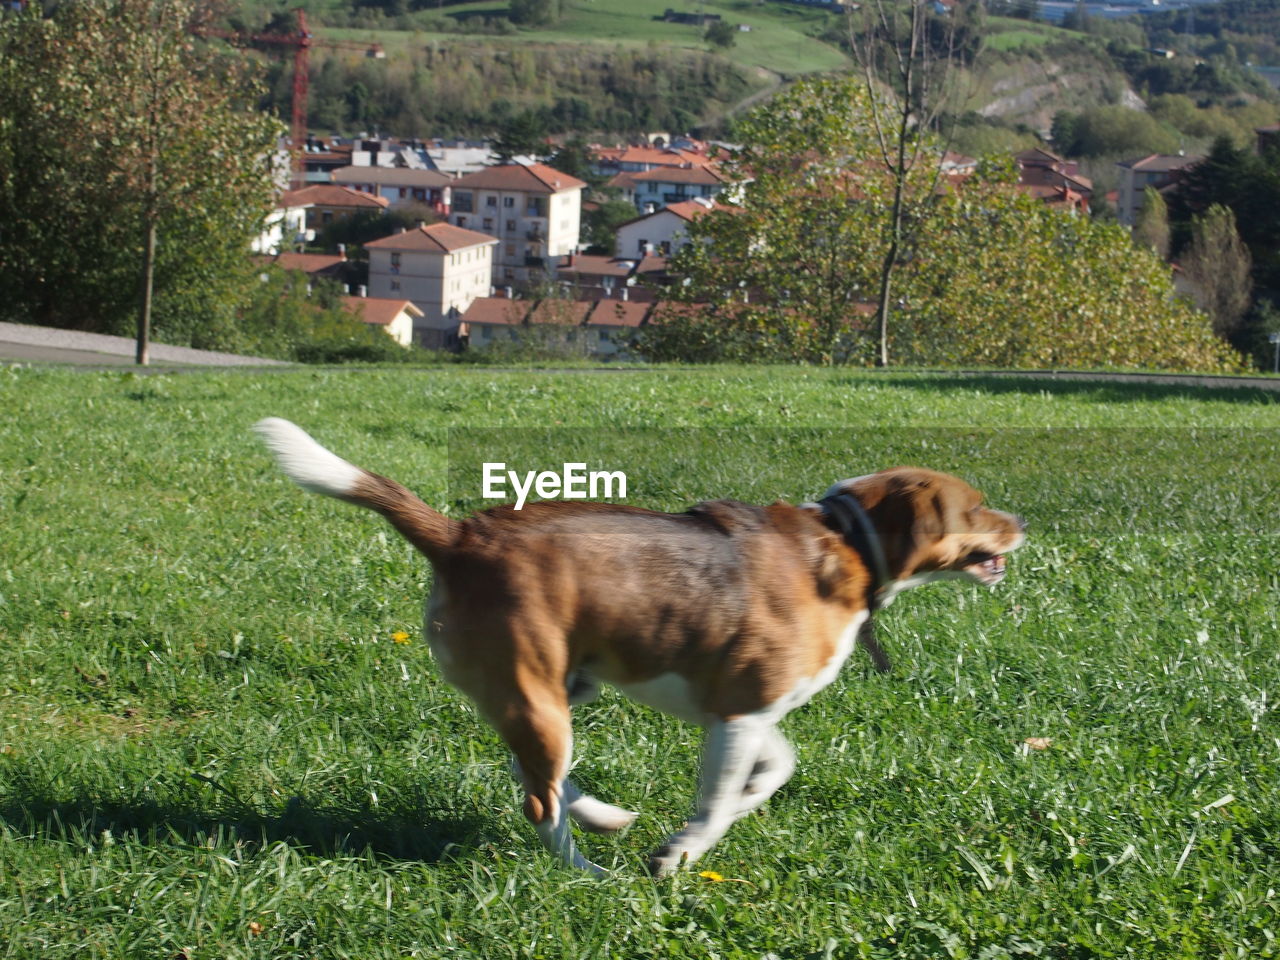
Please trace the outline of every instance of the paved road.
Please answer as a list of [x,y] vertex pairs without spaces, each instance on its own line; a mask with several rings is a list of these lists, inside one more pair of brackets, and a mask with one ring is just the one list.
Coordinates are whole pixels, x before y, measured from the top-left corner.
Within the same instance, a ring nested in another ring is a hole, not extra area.
[[[0,322],[0,360],[20,362],[98,366],[120,366],[133,365],[136,348],[135,340],[128,338],[43,327]],[[282,361],[158,344],[152,344],[149,351],[151,364],[168,367],[215,366],[286,366]]]

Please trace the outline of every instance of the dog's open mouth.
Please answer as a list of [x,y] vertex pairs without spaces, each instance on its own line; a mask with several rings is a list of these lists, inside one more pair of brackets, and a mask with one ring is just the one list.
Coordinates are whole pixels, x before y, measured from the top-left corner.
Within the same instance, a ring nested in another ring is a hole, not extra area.
[[1005,555],[976,552],[965,558],[970,561],[964,567],[965,571],[983,583],[990,585],[997,583],[1005,576],[1006,570]]

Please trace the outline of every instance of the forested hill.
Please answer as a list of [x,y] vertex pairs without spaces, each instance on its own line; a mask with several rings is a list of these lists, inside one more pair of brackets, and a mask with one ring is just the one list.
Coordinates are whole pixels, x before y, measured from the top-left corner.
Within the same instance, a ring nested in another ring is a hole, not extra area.
[[[417,0],[378,0],[364,3],[303,0],[312,31],[310,120],[313,130],[322,133],[379,129],[407,135],[469,135],[490,133],[510,117],[532,115],[550,134],[569,131],[632,132],[649,129],[686,130],[711,126],[753,92],[778,85],[780,78],[846,68],[850,62],[839,44],[844,35],[843,18],[821,7],[765,0],[625,0],[467,0],[451,3]],[[227,25],[249,34],[296,32],[292,0],[242,0],[242,8]],[[291,60],[279,48],[261,53],[268,63],[273,107],[286,116],[291,92]],[[721,30],[664,15],[668,9],[705,13]],[[366,59],[364,51],[375,42],[386,52],[383,59]]]
[[1280,65],[1280,0],[1226,0],[1219,3],[1196,6],[1193,11],[1177,10],[1151,15],[1147,20],[1153,30],[1165,29],[1174,32],[1236,43],[1243,41],[1246,48],[1257,53],[1256,60],[1273,65]]
[[[547,133],[576,131],[690,130],[721,114],[752,91],[751,73],[721,57],[699,51],[585,45],[571,47],[525,42],[517,45],[462,37],[446,37],[408,46],[382,61],[321,48],[313,53],[308,123],[318,132],[392,131],[408,135],[487,134],[514,117],[532,114]],[[273,107],[283,116],[288,114],[292,69],[275,60],[270,68]]]

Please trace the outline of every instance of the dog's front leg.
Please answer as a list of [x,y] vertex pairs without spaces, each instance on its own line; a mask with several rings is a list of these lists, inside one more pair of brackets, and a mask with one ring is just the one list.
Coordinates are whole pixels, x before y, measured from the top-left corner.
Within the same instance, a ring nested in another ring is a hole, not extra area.
[[753,766],[761,755],[763,743],[771,728],[757,718],[739,717],[728,720],[714,720],[709,727],[705,743],[698,810],[683,830],[672,836],[650,859],[650,869],[656,875],[665,875],[677,869],[682,862],[692,863],[718,841],[740,815],[739,810]]
[[736,809],[736,816],[740,818],[758,808],[789,780],[795,768],[795,753],[791,746],[775,727],[766,727],[761,742],[760,751],[754,762]]

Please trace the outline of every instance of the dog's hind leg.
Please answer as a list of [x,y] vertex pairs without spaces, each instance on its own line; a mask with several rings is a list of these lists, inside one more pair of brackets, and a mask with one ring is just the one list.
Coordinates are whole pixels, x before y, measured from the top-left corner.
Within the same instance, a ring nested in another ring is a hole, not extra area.
[[650,871],[660,876],[674,871],[683,862],[692,863],[718,841],[739,816],[739,807],[755,762],[762,754],[762,740],[770,729],[757,718],[739,717],[731,720],[716,720],[709,726],[704,751],[698,811],[683,830],[672,836],[650,859]]
[[[602,875],[605,871],[581,855],[574,842],[570,820],[570,798],[566,777],[572,751],[572,736],[568,704],[560,698],[527,699],[504,710],[495,725],[515,756],[515,769],[525,788],[523,812],[534,826],[544,846],[568,865]],[[573,791],[581,801],[582,796]]]
[[736,815],[740,817],[756,809],[772,796],[791,776],[795,768],[795,751],[775,727],[767,727],[761,742],[760,749],[737,805]]
[[[607,803],[583,793],[567,778],[562,782],[563,795],[568,806],[570,815],[577,824],[589,832],[604,834],[616,832],[629,825],[639,814]],[[571,673],[566,683],[566,690],[570,706],[592,701],[600,694],[599,684],[584,672],[576,671]]]
[[581,793],[571,780],[565,779],[562,784],[564,796],[571,818],[588,832],[604,834],[616,832],[629,825],[639,814],[607,803],[592,796]]

